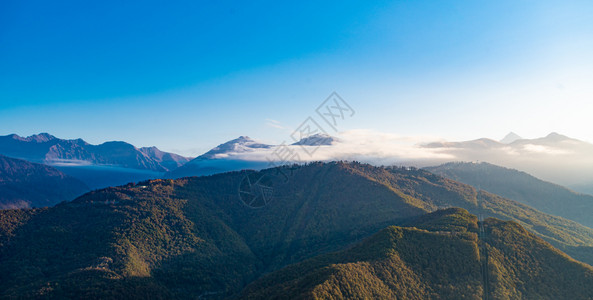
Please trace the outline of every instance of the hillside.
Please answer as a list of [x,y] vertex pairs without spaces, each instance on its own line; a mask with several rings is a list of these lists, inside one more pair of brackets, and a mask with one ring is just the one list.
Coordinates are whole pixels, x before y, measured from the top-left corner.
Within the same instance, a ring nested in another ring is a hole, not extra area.
[[538,179],[526,173],[485,163],[448,163],[440,166],[425,168],[430,172],[467,184],[471,185],[512,200],[523,203],[543,212],[563,217],[580,223],[589,227],[593,227],[593,196],[574,192],[561,186]]
[[593,297],[593,290],[585,288],[593,283],[593,268],[573,260],[550,245],[522,228],[516,223],[490,219],[484,222],[485,233],[478,239],[478,218],[461,209],[449,209],[428,215],[413,223],[414,227],[389,227],[347,250],[322,255],[269,274],[251,284],[242,292],[241,299],[452,299],[585,299]]
[[198,297],[221,298],[237,294],[248,284],[262,275],[321,254],[341,250],[391,225],[404,225],[428,212],[452,206],[465,207],[471,212],[516,220],[552,243],[584,261],[592,258],[589,247],[593,245],[593,234],[590,229],[560,218],[549,216],[521,204],[486,193],[477,194],[472,187],[421,170],[409,169],[385,169],[357,163],[334,162],[268,169],[260,172],[248,171],[172,180],[155,180],[91,192],[71,202],[63,203],[49,209],[30,211],[0,211],[0,224],[2,243],[0,250],[0,297],[12,296],[61,298],[73,295],[104,298],[115,297],[192,298]]
[[32,163],[19,159],[15,159],[0,155],[0,209],[31,207],[38,207],[51,206],[62,201],[71,200],[81,195],[89,190],[87,186],[82,182],[63,173],[52,167],[44,165]]
[[[250,172],[236,172],[206,177],[177,180],[158,180],[92,192],[70,203],[63,203],[15,225],[3,226],[13,228],[0,252],[0,290],[5,295],[47,295],[61,297],[76,294],[110,297],[116,295],[133,296],[137,291],[148,289],[151,296],[164,298],[177,297],[186,298],[204,293],[215,293],[221,297],[237,292],[258,275],[324,252],[337,250],[388,225],[424,212],[382,186],[343,171],[340,166],[334,164],[304,167],[294,171],[288,183],[284,174],[270,169],[265,174],[277,188],[273,201],[261,210],[245,206],[237,194],[243,178],[261,174]],[[2,221],[12,223],[7,211],[2,211]],[[112,288],[103,289],[106,284]]]

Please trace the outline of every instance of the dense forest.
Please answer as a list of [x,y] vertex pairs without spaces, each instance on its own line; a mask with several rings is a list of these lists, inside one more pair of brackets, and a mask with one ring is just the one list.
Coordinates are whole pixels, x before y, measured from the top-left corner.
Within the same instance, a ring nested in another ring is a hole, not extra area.
[[[414,239],[425,240],[424,250],[475,251],[476,213],[517,222],[511,228],[519,233],[510,240],[528,238],[524,245],[542,246],[560,256],[558,268],[586,268],[550,246],[548,241],[581,261],[593,258],[589,247],[593,246],[593,232],[588,228],[564,219],[547,215],[522,204],[485,192],[479,193],[472,187],[421,170],[404,168],[380,168],[358,163],[333,162],[281,167],[260,171],[245,171],[173,180],[153,180],[90,192],[71,202],[65,202],[46,209],[0,211],[0,297],[95,298],[204,298],[217,299],[238,296],[246,286],[264,275],[311,258],[346,249],[378,232],[400,232]],[[460,274],[444,269],[434,286],[420,277],[409,291],[410,295],[461,294],[455,284],[457,275],[467,279],[468,295],[481,294],[480,278],[471,267]],[[438,218],[425,214],[450,207],[462,207],[470,212],[455,210]],[[423,258],[426,264],[440,264],[449,258],[428,253]],[[509,269],[506,253],[500,257],[493,251],[497,269]],[[396,274],[411,267],[396,262],[397,272],[385,265],[385,272]],[[362,272],[367,258],[346,267]],[[522,226],[543,238],[545,242],[523,230]],[[388,243],[380,252],[393,252]],[[443,242],[430,244],[430,240],[436,236]],[[486,247],[505,248],[493,242]],[[520,287],[513,288],[521,293],[529,293]],[[507,281],[500,289],[511,289]],[[372,286],[379,283],[371,276]],[[252,205],[263,199],[262,205]],[[524,271],[514,270],[514,276]],[[337,279],[336,284],[347,284]],[[405,226],[398,229],[388,226]],[[503,230],[501,240],[506,238]]]
[[484,222],[485,233],[479,239],[478,222],[476,217],[461,209],[447,209],[424,216],[410,223],[413,227],[389,227],[346,250],[318,256],[264,276],[248,286],[241,294],[241,299],[468,299],[590,299],[593,295],[593,290],[586,287],[593,281],[593,267],[577,262],[513,222],[488,219]]

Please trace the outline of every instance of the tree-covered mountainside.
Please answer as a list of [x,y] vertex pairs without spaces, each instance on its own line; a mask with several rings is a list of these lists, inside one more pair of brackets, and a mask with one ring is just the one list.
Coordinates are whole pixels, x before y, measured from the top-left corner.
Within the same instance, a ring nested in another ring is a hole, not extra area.
[[81,195],[89,190],[85,184],[74,178],[66,175],[53,167],[29,162],[0,155],[0,209],[31,207],[38,207],[51,206],[62,201],[67,201]]
[[473,214],[497,218],[503,220],[512,220],[517,222],[522,226],[535,233],[556,247],[561,249],[573,257],[586,263],[593,264],[593,229],[563,218],[550,215],[541,212],[526,205],[483,191],[478,192],[471,186],[433,174],[425,170],[410,168],[378,168],[363,164],[350,164],[359,170],[360,174],[379,181],[393,189],[421,200],[428,208],[428,212],[439,208],[456,207],[464,208]]
[[[593,233],[587,228],[573,222],[543,214],[526,206],[488,193],[477,193],[472,187],[438,176],[423,170],[379,168],[357,163],[332,162],[269,169],[258,172],[246,171],[174,180],[155,180],[91,192],[71,202],[62,203],[52,208],[37,210],[0,211],[0,297],[31,297],[66,298],[75,296],[89,298],[135,297],[168,298],[223,298],[236,295],[248,284],[262,275],[321,254],[341,250],[391,225],[406,225],[416,218],[439,208],[462,207],[473,213],[515,220],[551,243],[566,250],[577,249],[570,254],[585,262],[593,241]],[[464,227],[454,222],[448,222],[449,226]]]
[[459,163],[448,163],[440,166],[425,168],[430,172],[467,184],[480,188],[503,197],[523,203],[543,212],[563,217],[593,228],[593,196],[574,192],[564,187],[538,179],[526,173],[486,163],[457,162]]
[[528,232],[515,222],[488,219],[482,224],[484,232],[480,232],[477,218],[462,209],[449,209],[424,216],[409,224],[414,227],[389,227],[348,249],[315,257],[264,276],[248,286],[241,294],[241,299],[558,299],[593,299],[593,290],[589,288],[593,281],[593,267],[577,262],[534,235]]

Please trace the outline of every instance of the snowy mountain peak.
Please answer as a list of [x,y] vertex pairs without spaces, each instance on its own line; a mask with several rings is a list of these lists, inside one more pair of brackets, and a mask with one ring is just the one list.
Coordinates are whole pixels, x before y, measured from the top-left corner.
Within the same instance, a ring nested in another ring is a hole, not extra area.
[[273,146],[261,143],[254,140],[247,136],[241,136],[237,138],[229,141],[225,143],[221,144],[202,155],[197,158],[204,159],[208,159],[215,158],[217,155],[231,153],[238,153],[251,151],[255,149],[267,149]]

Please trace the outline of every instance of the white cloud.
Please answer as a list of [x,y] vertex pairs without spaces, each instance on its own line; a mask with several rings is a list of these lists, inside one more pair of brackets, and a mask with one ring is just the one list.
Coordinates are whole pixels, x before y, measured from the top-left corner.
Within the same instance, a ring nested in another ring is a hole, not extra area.
[[527,144],[523,146],[523,150],[527,152],[543,154],[556,155],[562,155],[569,154],[572,152],[570,151],[564,150],[550,147],[542,145]]
[[341,132],[337,136],[338,140],[330,146],[307,146],[291,145],[277,146],[270,149],[260,149],[243,152],[227,153],[224,158],[240,159],[254,161],[272,160],[277,161],[284,161],[286,157],[298,157],[302,161],[354,160],[378,164],[393,164],[422,161],[449,160],[456,158],[448,153],[443,153],[438,149],[424,148],[420,146],[423,142],[430,141],[430,137],[413,137],[362,129]]
[[359,129],[341,132],[336,135],[338,139],[330,146],[307,146],[287,145],[277,146],[267,149],[250,149],[226,154],[223,158],[254,161],[274,161],[284,163],[296,161],[295,156],[302,162],[312,161],[353,160],[370,163],[376,165],[406,165],[420,167],[439,164],[451,161],[482,161],[525,171],[543,179],[563,184],[568,184],[589,180],[593,181],[593,145],[582,142],[571,140],[560,141],[545,145],[534,143],[511,145],[500,144],[494,141],[486,142],[482,140],[459,143],[441,143],[436,146],[427,147],[428,143],[444,140],[433,136],[407,136],[364,129]]
[[56,166],[62,166],[66,167],[71,166],[88,166],[92,165],[92,163],[88,161],[83,160],[69,159],[53,159],[47,163],[51,164],[49,165]]

